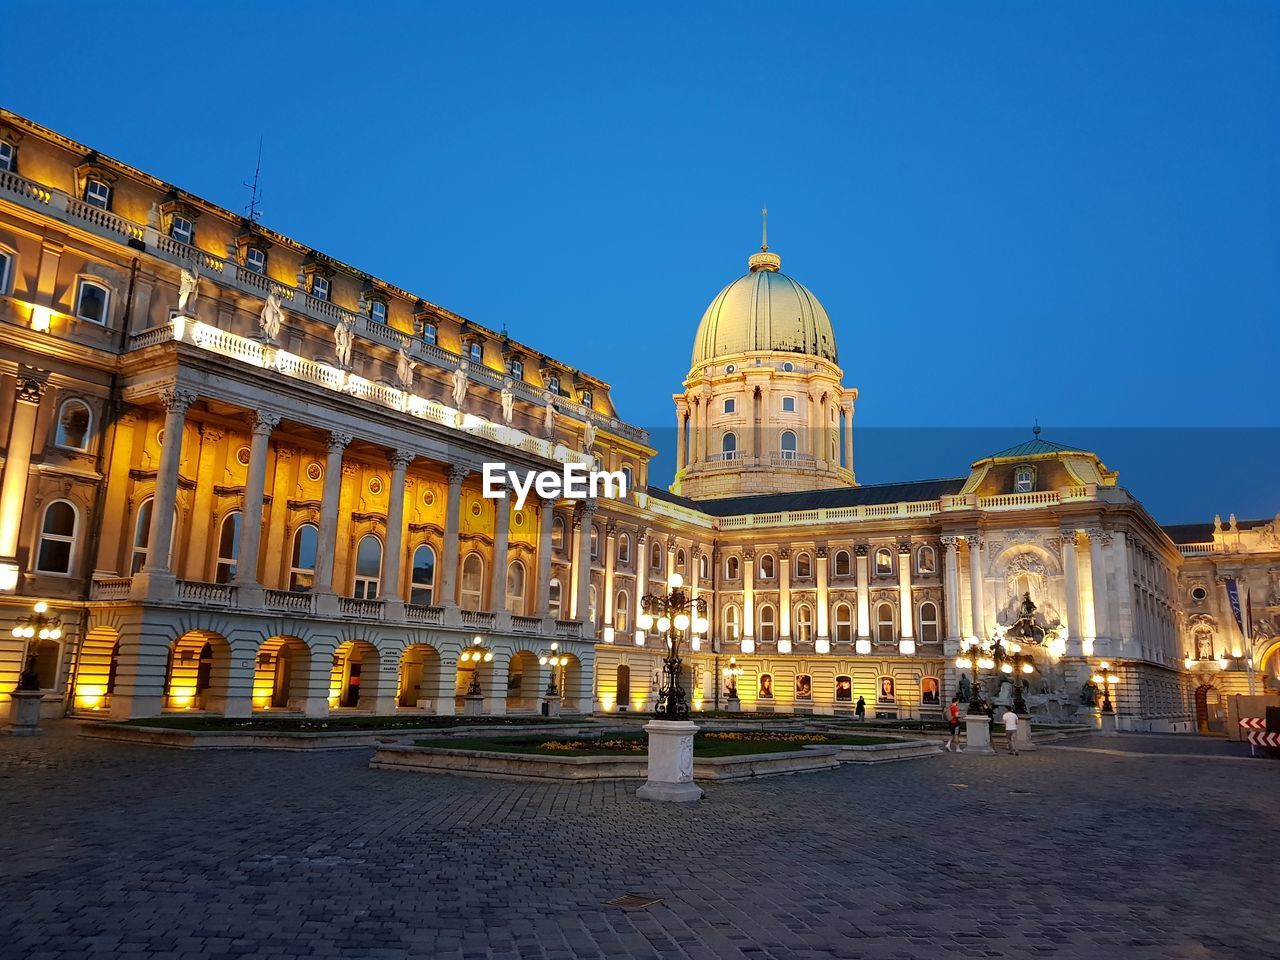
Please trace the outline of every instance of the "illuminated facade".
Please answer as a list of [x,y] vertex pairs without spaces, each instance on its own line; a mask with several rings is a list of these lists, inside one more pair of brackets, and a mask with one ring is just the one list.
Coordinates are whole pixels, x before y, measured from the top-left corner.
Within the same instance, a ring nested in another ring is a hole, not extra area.
[[[1189,585],[1214,578],[1203,566],[1230,557],[1258,582],[1254,612],[1275,623],[1275,535],[1245,555],[1171,540],[1093,454],[1036,439],[975,463],[967,478],[858,487],[851,425],[857,391],[843,386],[832,325],[820,303],[764,248],[710,305],[698,329],[691,371],[675,401],[679,432],[675,493],[648,487],[649,436],[619,419],[605,381],[9,113],[0,113],[0,432],[5,444],[0,499],[0,698],[8,695],[27,656],[35,655],[47,712],[126,718],[193,709],[218,713],[461,712],[478,686],[485,714],[540,710],[552,643],[563,658],[564,710],[647,710],[656,694],[659,644],[634,628],[640,597],[675,571],[712,607],[712,632],[687,658],[695,708],[722,704],[720,672],[736,656],[743,709],[848,712],[862,696],[871,715],[935,715],[958,686],[954,659],[964,640],[997,632],[1029,592],[1054,640],[1040,657],[1030,699],[1036,712],[1069,716],[1100,657],[1119,669],[1121,727],[1194,728],[1197,690],[1230,687],[1248,658],[1218,664],[1228,627],[1220,611],[1195,607]],[[590,463],[629,475],[635,490],[623,500],[505,503],[480,496],[481,464],[496,461],[535,470]],[[8,630],[39,598],[50,602],[65,624],[61,638],[13,637]],[[1252,662],[1265,674],[1270,647],[1255,630]],[[1207,627],[1215,656],[1196,655]]]

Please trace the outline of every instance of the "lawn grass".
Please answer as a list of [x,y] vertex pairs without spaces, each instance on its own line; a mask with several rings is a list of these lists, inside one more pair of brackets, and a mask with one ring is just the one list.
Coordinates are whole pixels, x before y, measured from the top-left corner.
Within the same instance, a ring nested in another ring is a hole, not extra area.
[[[415,740],[415,745],[422,747],[484,751],[544,756],[591,756],[644,757],[646,752],[592,747],[599,739],[644,744],[646,737],[633,734],[608,734],[598,738],[559,738],[552,736],[464,737]],[[739,739],[710,738],[700,734],[694,739],[694,756],[710,758],[799,751],[810,745],[830,746],[843,745],[865,746],[896,742],[893,738],[869,736],[847,736],[827,735],[823,741],[802,742],[756,738],[744,732]],[[572,742],[580,746],[572,750],[546,748],[541,745],[553,740]]]
[[588,718],[546,718],[537,716],[501,717],[373,716],[311,718],[264,717],[234,718],[207,716],[163,716],[123,721],[126,725],[195,731],[286,732],[298,733],[427,729],[498,725],[582,725]]

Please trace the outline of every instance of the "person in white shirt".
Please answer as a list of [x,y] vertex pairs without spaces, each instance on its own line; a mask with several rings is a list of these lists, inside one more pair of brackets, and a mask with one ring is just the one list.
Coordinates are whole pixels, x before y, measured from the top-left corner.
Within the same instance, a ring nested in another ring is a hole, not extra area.
[[1015,745],[1015,738],[1019,720],[1018,715],[1009,707],[1001,718],[1004,724],[1008,742],[1008,750],[1011,755],[1019,755]]

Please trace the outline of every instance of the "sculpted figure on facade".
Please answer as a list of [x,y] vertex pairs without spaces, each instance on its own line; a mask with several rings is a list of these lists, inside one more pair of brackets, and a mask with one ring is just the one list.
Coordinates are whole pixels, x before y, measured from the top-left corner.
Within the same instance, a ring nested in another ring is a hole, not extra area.
[[451,376],[452,387],[451,392],[454,406],[460,412],[462,411],[469,385],[469,378],[468,374],[469,364],[464,358],[454,370]]
[[194,309],[198,297],[199,281],[199,271],[198,264],[193,264],[190,270],[182,269],[179,290],[178,311],[185,314]]
[[397,359],[397,381],[401,389],[407,392],[412,389],[414,380],[414,371],[417,364],[411,360],[405,347],[401,346]]
[[274,291],[268,294],[260,315],[259,322],[262,335],[268,340],[274,342],[280,333],[284,317],[284,313],[278,297]]
[[504,382],[500,397],[503,419],[505,424],[509,425],[513,422],[514,412],[514,395],[511,389],[511,382],[509,378]]
[[336,355],[340,366],[344,368],[349,368],[351,361],[352,349],[354,337],[351,326],[344,316],[335,327],[334,334]]
[[590,454],[595,444],[597,435],[597,429],[592,421],[588,420],[584,424],[584,452]]
[[548,392],[545,402],[543,421],[544,435],[547,440],[553,440],[555,429],[555,406]]

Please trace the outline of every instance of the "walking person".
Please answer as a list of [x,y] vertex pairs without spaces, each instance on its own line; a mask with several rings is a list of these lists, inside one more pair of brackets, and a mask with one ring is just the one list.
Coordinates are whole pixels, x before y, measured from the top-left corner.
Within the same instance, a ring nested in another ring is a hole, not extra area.
[[957,693],[952,699],[946,710],[946,717],[949,729],[949,736],[943,745],[948,752],[959,752],[960,748],[959,739],[960,713],[959,698]]
[[1008,751],[1010,755],[1019,755],[1015,745],[1015,739],[1018,727],[1019,719],[1017,714],[1013,711],[1012,707],[1008,707],[1001,718],[1004,724],[1008,742]]
[[866,702],[864,696],[859,696],[856,706],[855,713],[856,719],[860,722],[865,721],[866,707]]

